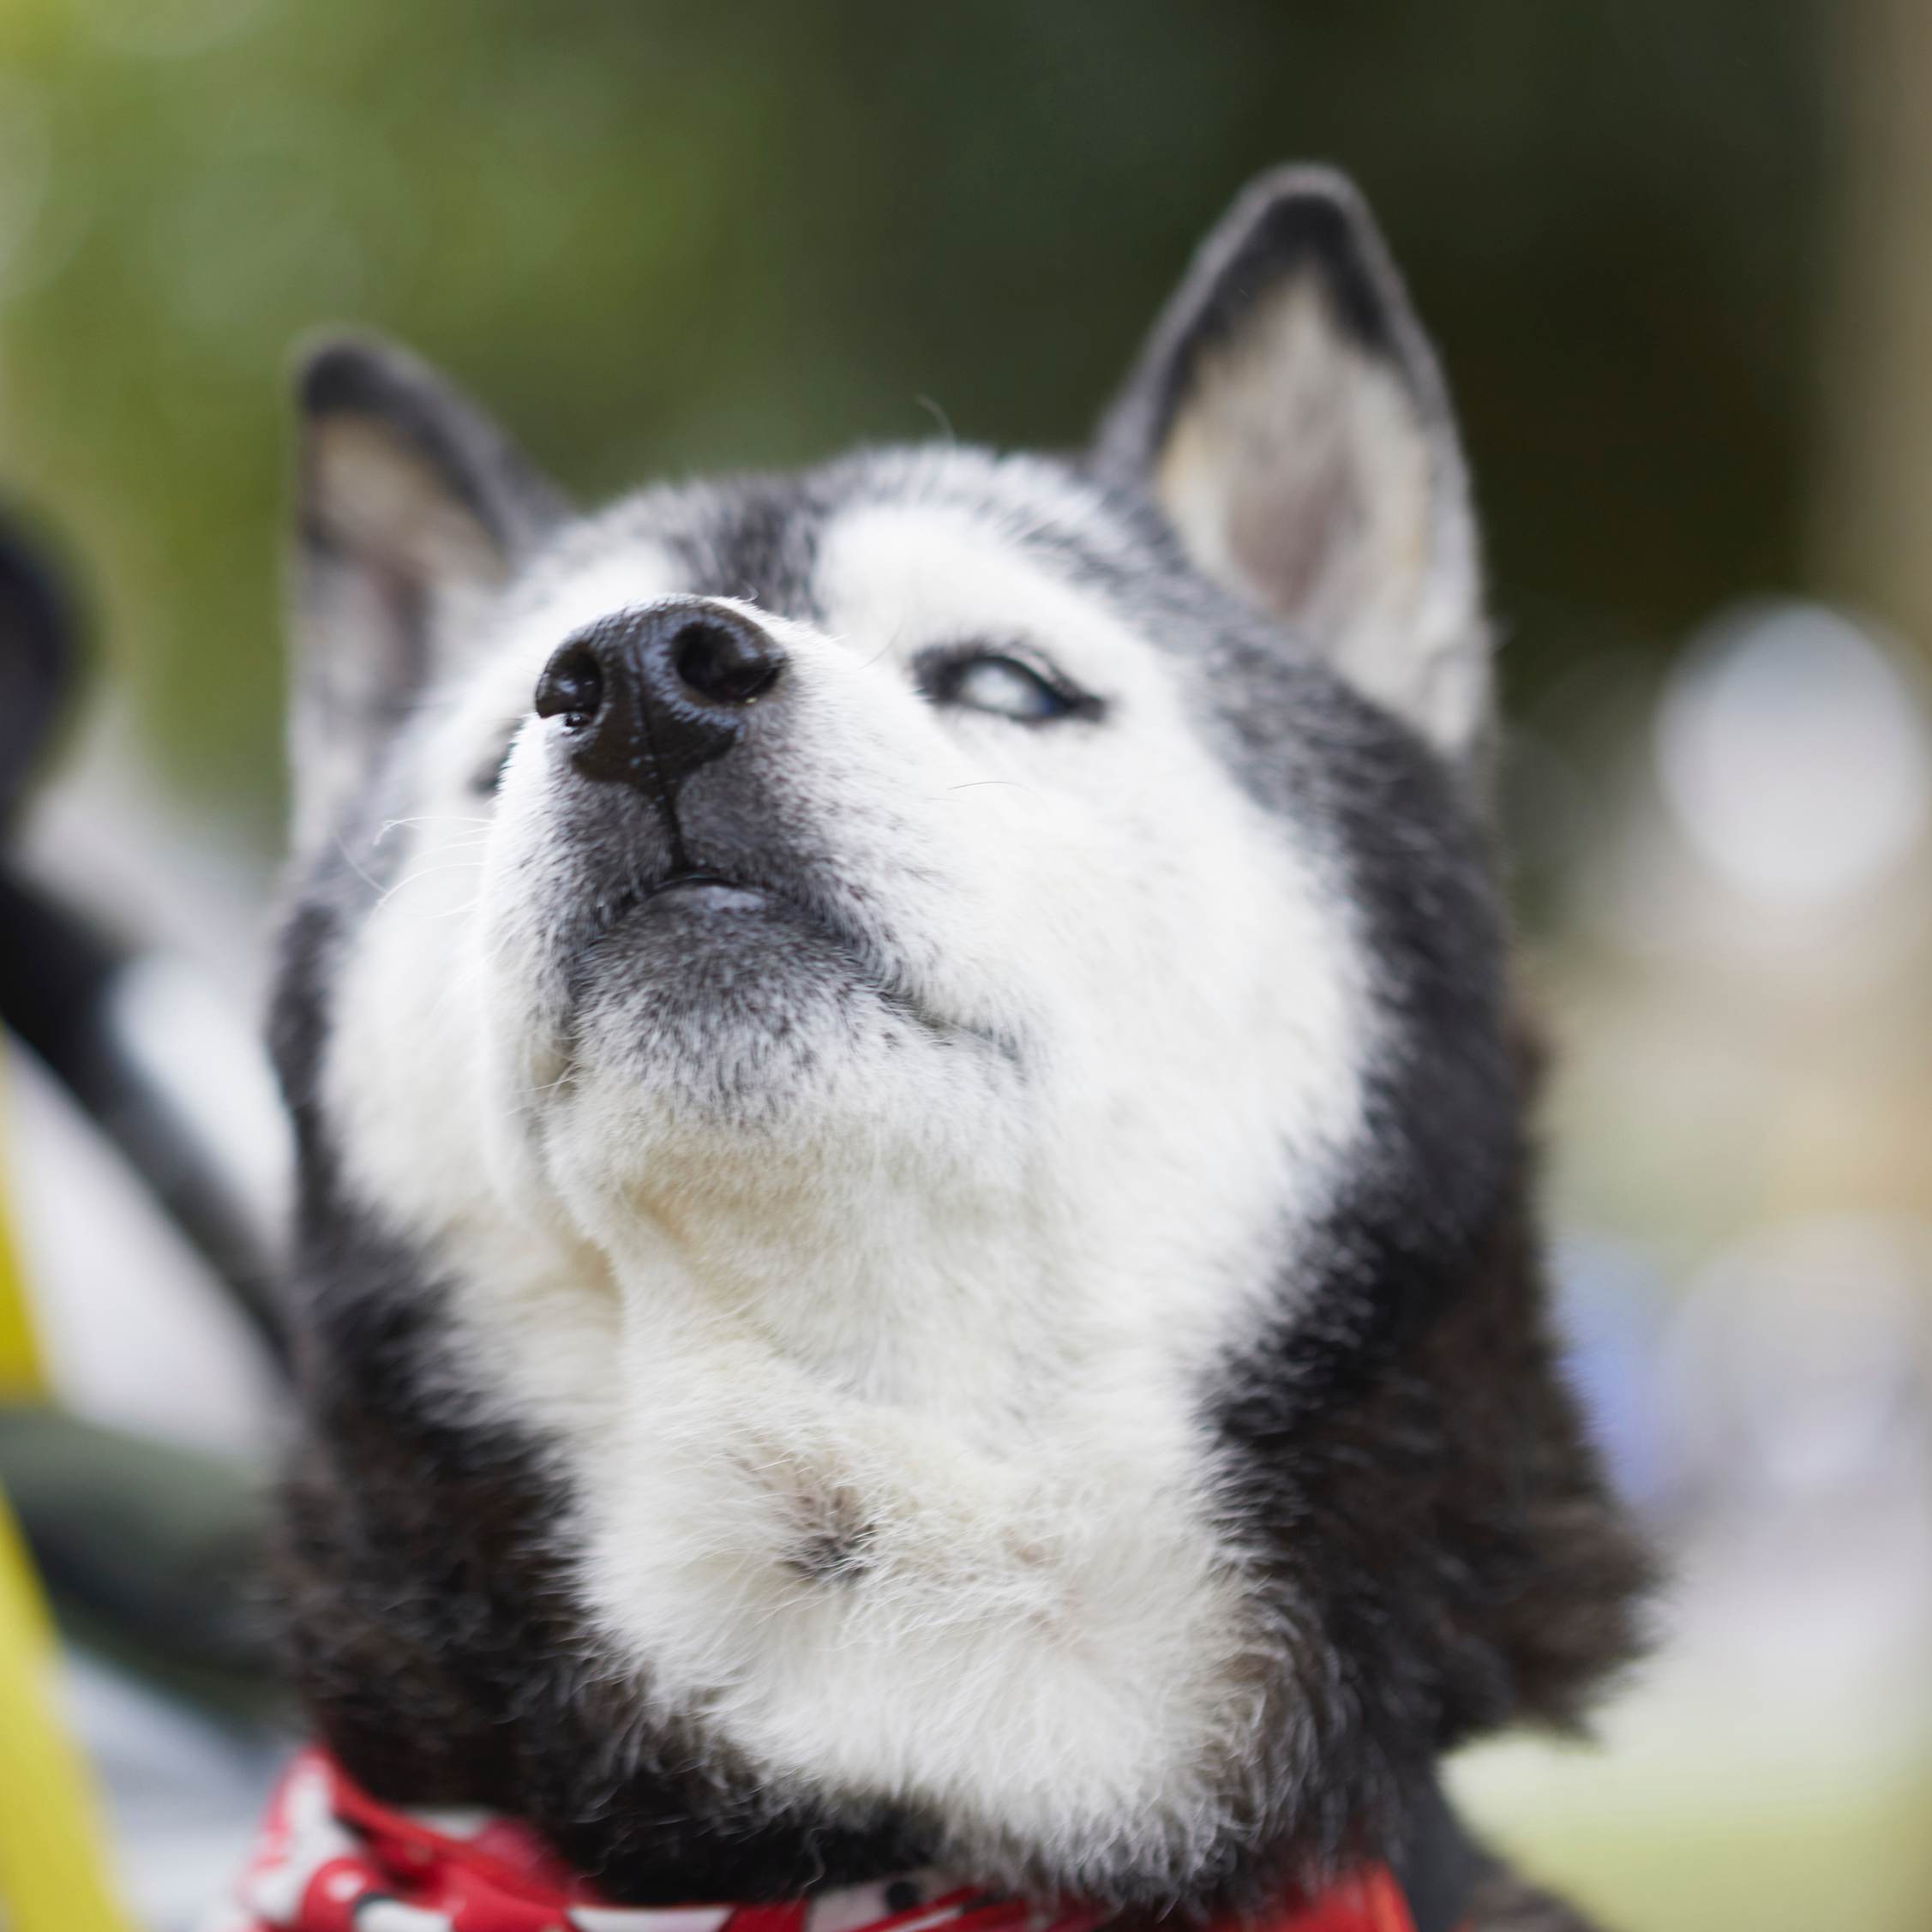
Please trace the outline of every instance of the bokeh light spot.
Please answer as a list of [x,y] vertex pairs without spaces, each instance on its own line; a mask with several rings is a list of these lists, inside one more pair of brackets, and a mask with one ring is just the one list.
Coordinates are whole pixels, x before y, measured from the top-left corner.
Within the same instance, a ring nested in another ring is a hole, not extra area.
[[1694,638],[1673,671],[1658,710],[1653,748],[1661,788],[1680,830],[1698,855],[1729,884],[1759,899],[1797,909],[1824,907],[1875,882],[1903,859],[1923,834],[1932,802],[1932,753],[1923,702],[1887,648],[1842,615],[1821,605],[1790,601],[1722,616]]

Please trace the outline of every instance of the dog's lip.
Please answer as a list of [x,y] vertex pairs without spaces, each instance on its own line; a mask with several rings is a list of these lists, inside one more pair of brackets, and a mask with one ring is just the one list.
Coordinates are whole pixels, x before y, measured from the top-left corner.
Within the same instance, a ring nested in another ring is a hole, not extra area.
[[579,948],[589,954],[633,919],[651,916],[654,908],[699,915],[712,911],[747,913],[780,909],[822,927],[825,923],[795,895],[759,881],[705,866],[682,866],[656,879],[637,880],[589,907]]
[[706,909],[724,912],[757,910],[769,904],[772,895],[763,887],[703,868],[692,868],[673,874],[652,885],[642,897],[645,903],[669,897],[705,906]]

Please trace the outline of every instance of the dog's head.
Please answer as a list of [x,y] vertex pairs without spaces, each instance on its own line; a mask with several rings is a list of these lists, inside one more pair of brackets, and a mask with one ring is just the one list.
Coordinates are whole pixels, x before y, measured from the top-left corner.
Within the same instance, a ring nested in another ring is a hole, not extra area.
[[[1262,184],[1210,243],[1086,465],[994,457],[949,446],[863,455],[803,476],[656,491],[576,521],[472,411],[412,363],[357,345],[325,350],[306,371],[303,615],[308,645],[297,729],[303,843],[333,865],[346,852],[381,895],[358,918],[336,1003],[330,1084],[344,1141],[381,1202],[432,1233],[508,1214],[618,1245],[648,1227],[825,1208],[843,1237],[846,1191],[892,1175],[911,1216],[936,1213],[968,1244],[982,1220],[1169,1281],[1278,1264],[1365,1160],[1389,1161],[1374,1098],[1419,1053],[1453,1067],[1470,1166],[1496,1167],[1507,1132],[1496,927],[1476,852],[1469,781],[1487,717],[1488,647],[1463,471],[1434,368],[1356,204],[1332,183],[1293,176]],[[909,1280],[888,1296],[881,1321],[931,1320]],[[1390,943],[1393,920],[1434,930],[1429,961]],[[1443,979],[1454,1012],[1417,1010],[1417,971]]]
[[[940,446],[861,454],[800,476],[655,489],[581,519],[442,382],[390,351],[333,345],[304,371],[296,744],[301,879],[277,1033],[306,1160],[305,1269],[322,1386],[380,1331],[397,1408],[515,1443],[554,1501],[537,1563],[632,1739],[669,1728],[739,1809],[807,1819],[807,1841],[875,1825],[1002,1875],[1149,1898],[1203,1897],[1380,1829],[1445,1743],[1523,1708],[1560,1714],[1622,1641],[1629,1564],[1545,1364],[1519,1230],[1520,1095],[1480,805],[1490,716],[1489,642],[1465,472],[1437,372],[1377,237],[1346,185],[1305,171],[1259,182],[1209,240],[1086,457],[1052,461]],[[369,1420],[319,1405],[346,1513]],[[569,1839],[583,1798],[489,1789]],[[438,1481],[396,1443],[382,1449],[383,1484]],[[604,1767],[616,1785],[665,1769],[648,1751]],[[1563,1624],[1577,1585],[1599,1615]]]

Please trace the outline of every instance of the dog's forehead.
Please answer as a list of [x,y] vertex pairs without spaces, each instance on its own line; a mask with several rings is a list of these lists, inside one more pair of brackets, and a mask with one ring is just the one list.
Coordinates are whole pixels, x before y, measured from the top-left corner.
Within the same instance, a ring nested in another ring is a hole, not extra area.
[[567,532],[532,576],[535,593],[575,603],[572,591],[586,581],[609,581],[627,555],[645,559],[681,593],[735,598],[799,621],[824,625],[836,585],[827,580],[827,559],[835,553],[848,573],[864,547],[844,540],[888,519],[943,528],[986,556],[1002,550],[1046,573],[1100,588],[1185,567],[1143,506],[1107,492],[1070,465],[1037,456],[1007,456],[946,445],[867,451],[797,473],[748,475],[640,491]]

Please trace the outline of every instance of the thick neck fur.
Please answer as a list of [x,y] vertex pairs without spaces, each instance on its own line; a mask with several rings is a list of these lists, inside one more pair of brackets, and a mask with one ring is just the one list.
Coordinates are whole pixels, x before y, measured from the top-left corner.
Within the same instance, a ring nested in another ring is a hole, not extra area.
[[987,1310],[1024,1311],[1052,1249],[937,1242],[932,1292],[957,1298],[961,1317],[942,1363],[908,1359],[864,1246],[718,1194],[584,1280],[553,1282],[557,1303],[603,1309],[573,1377],[542,1341],[545,1299],[503,1254],[495,1301],[520,1311],[529,1359],[579,1390],[605,1385],[573,1425],[531,1435],[489,1394],[516,1329],[475,1318],[490,1284],[430,1279],[420,1257],[332,1197],[333,1162],[313,1159],[307,1219],[309,1429],[291,1481],[283,1563],[297,1680],[325,1737],[370,1787],[399,1801],[486,1804],[529,1819],[616,1898],[759,1897],[941,1860],[981,1881],[1081,1891],[1150,1907],[1209,1907],[1367,1853],[1398,1852],[1409,1808],[1447,1746],[1517,1718],[1572,1723],[1587,1693],[1633,1646],[1629,1605],[1643,1576],[1553,1371],[1517,1180],[1453,1263],[1359,1225],[1335,1242],[1379,1278],[1331,1284],[1333,1322],[1297,1323],[1183,1389],[1133,1347],[1023,1323],[996,1362],[985,1344]]

